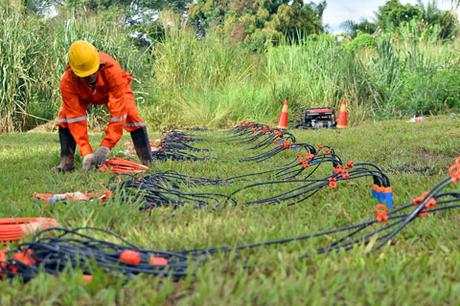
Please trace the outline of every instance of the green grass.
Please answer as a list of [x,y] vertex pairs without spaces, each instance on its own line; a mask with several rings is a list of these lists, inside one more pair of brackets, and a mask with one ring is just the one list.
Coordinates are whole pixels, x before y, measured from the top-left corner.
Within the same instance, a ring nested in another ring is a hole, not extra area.
[[[225,256],[220,254],[198,269],[196,277],[190,277],[175,283],[169,280],[140,276],[125,285],[122,279],[98,272],[93,283],[80,283],[80,271],[69,271],[57,277],[42,274],[25,285],[18,279],[0,285],[0,305],[34,304],[47,305],[140,305],[155,304],[206,305],[239,304],[278,305],[282,304],[345,305],[458,305],[460,301],[460,238],[460,215],[458,210],[416,220],[395,238],[395,244],[368,256],[359,247],[346,254],[314,257],[308,260],[299,260],[295,258],[324,244],[329,238],[260,249]],[[48,205],[32,200],[32,192],[103,191],[98,182],[106,182],[111,175],[93,172],[86,174],[79,169],[73,173],[64,175],[52,174],[48,170],[58,162],[59,146],[57,135],[49,133],[13,133],[0,136],[0,215],[5,217],[34,216],[54,217],[65,227],[96,226],[115,231],[130,241],[143,247],[170,251],[224,245],[233,245],[299,235],[357,222],[373,216],[374,204],[370,196],[370,180],[364,179],[341,184],[335,190],[323,189],[313,198],[291,208],[284,205],[249,207],[240,206],[215,209],[169,208],[154,209],[150,213],[140,212],[135,205],[112,200],[106,206],[77,203]],[[386,170],[392,182],[396,205],[405,203],[429,189],[446,175],[447,168],[460,153],[458,138],[460,134],[460,120],[454,116],[443,116],[415,124],[393,120],[367,124],[344,130],[294,131],[300,142],[330,144],[344,160],[376,162]],[[223,140],[225,131],[211,131],[197,134],[205,136],[207,140],[193,145],[212,148],[210,155],[217,159],[201,162],[159,162],[154,169],[170,169],[196,176],[224,177],[266,169],[291,157],[286,154],[260,164],[239,163],[238,158],[254,154]],[[280,192],[266,188],[240,193],[236,198],[240,201]],[[231,186],[200,188],[227,193],[243,185],[239,183]],[[123,149],[120,142],[113,154],[117,155]],[[95,145],[100,135],[92,135]]]

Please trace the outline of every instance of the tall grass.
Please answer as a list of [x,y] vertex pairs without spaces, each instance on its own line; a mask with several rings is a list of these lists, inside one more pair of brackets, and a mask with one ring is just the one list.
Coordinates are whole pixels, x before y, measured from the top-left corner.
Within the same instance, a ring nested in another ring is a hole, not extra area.
[[[76,16],[63,11],[57,19],[49,19],[31,14],[19,5],[1,3],[0,15],[0,132],[28,129],[38,124],[51,120],[56,116],[61,104],[59,82],[67,63],[67,49],[73,41],[79,39],[85,39],[95,44],[98,49],[105,51],[121,61],[122,65],[136,74],[140,74],[142,66],[142,55],[133,45],[120,24],[115,18],[102,18],[98,16]],[[99,111],[93,112],[92,119],[102,113]]]
[[[204,39],[197,39],[193,29],[179,26],[179,20],[168,12],[160,16],[165,21],[166,33],[165,39],[148,49],[138,49],[130,37],[129,30],[115,12],[98,15],[77,15],[63,10],[56,19],[48,19],[28,13],[18,5],[0,4],[4,8],[0,13],[0,132],[28,129],[47,120],[55,118],[60,106],[59,80],[65,68],[67,50],[73,40],[85,39],[95,44],[97,48],[112,55],[135,77],[134,86],[138,103],[145,118],[155,128],[190,125],[226,126],[242,119],[250,119],[267,122],[275,121],[284,99],[289,99],[292,117],[296,117],[303,107],[337,106],[342,98],[348,98],[353,122],[374,118],[433,114],[460,110],[460,57],[459,52],[460,40],[445,44],[405,39],[395,35],[383,35],[376,38],[374,43],[359,47],[347,48],[346,44],[338,42],[334,36],[326,35],[303,38],[296,46],[284,43],[276,47],[270,47],[263,53],[254,53],[213,33]],[[99,107],[91,111],[92,124],[97,124],[105,114]]]
[[210,37],[203,41],[197,41],[190,30],[184,29],[167,36],[155,51],[155,78],[157,89],[156,111],[151,113],[151,119],[161,125],[198,124],[216,126],[225,125],[241,119],[250,119],[272,122],[277,118],[283,99],[289,99],[294,118],[304,107],[337,106],[342,98],[348,99],[351,109],[352,123],[372,117],[395,117],[440,113],[460,110],[460,78],[458,64],[460,56],[456,50],[458,42],[451,44],[440,44],[399,41],[392,36],[385,35],[377,38],[376,47],[350,51],[329,35],[303,39],[298,45],[284,45],[269,48],[264,54],[249,53],[240,47],[232,45],[221,39]]

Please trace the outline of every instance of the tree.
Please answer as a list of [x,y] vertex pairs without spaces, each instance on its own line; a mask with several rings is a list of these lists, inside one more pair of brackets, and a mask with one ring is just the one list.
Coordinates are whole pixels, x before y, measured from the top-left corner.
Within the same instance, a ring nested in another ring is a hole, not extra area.
[[361,21],[359,22],[355,22],[352,20],[348,20],[342,23],[341,26],[350,36],[354,38],[354,37],[358,36],[358,34],[362,33],[373,34],[377,29],[377,25],[374,23],[366,19],[361,19]]
[[225,34],[232,42],[242,42],[248,44],[252,49],[256,49],[268,43],[275,43],[284,37],[292,41],[296,40],[302,35],[304,35],[323,32],[322,16],[326,5],[325,1],[318,4],[311,3],[307,4],[300,0],[231,0],[227,1],[221,0],[197,0],[188,10],[190,22],[195,26],[200,34],[204,36],[211,32],[215,32]]
[[378,10],[376,16],[376,23],[378,27],[385,31],[391,32],[396,30],[402,23],[407,22],[413,19],[421,19],[423,15],[422,10],[418,6],[414,6],[410,4],[403,5],[397,0],[389,0],[382,6]]
[[421,0],[418,0],[418,6],[422,12],[422,20],[425,25],[439,25],[441,30],[439,34],[439,38],[444,39],[448,39],[452,38],[456,35],[458,28],[458,20],[456,16],[453,12],[449,11],[444,11],[439,9],[435,0],[428,2],[426,7]]
[[[377,14],[377,26],[383,30],[389,32],[395,32],[403,28],[416,28],[419,35],[430,29],[435,34],[435,39],[452,39],[458,31],[458,20],[455,14],[451,11],[444,11],[439,9],[435,0],[431,1],[425,6],[422,1],[418,0],[418,4],[414,5],[409,4],[403,5],[397,0],[388,0],[383,6],[379,7]],[[451,2],[453,6],[460,3],[460,1],[456,0]],[[433,29],[438,29],[434,31]]]

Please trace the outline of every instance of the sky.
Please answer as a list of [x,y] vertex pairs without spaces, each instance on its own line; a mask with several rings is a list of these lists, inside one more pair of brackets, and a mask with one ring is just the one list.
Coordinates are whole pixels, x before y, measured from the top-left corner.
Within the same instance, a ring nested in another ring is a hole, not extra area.
[[[327,6],[323,16],[323,23],[329,25],[331,31],[336,33],[343,31],[340,28],[341,23],[347,20],[351,20],[358,21],[362,18],[370,19],[374,17],[374,12],[378,11],[378,7],[384,4],[387,0],[326,0]],[[449,1],[438,1],[438,7],[442,9],[449,9],[450,7]],[[416,4],[417,0],[400,0],[400,3],[406,4],[407,3]],[[427,4],[428,0],[423,0],[423,3]]]

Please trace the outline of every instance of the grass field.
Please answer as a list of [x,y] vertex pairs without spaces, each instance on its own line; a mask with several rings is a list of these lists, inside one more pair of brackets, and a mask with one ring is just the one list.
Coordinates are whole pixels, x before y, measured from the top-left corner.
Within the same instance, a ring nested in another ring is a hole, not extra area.
[[[370,255],[365,254],[364,247],[340,254],[315,256],[307,260],[298,260],[298,256],[318,248],[329,238],[217,256],[197,270],[196,276],[187,278],[175,283],[171,280],[140,276],[125,284],[122,279],[103,273],[96,274],[92,283],[81,283],[81,271],[68,271],[57,277],[42,274],[25,285],[18,278],[0,285],[0,305],[141,305],[151,304],[208,305],[283,305],[290,304],[337,305],[460,305],[460,210],[432,215],[412,223],[395,238],[394,244]],[[103,191],[98,182],[108,182],[110,174],[82,173],[79,159],[77,171],[64,175],[53,174],[48,170],[58,163],[59,145],[57,134],[48,133],[13,133],[0,135],[0,215],[9,217],[26,216],[44,216],[56,218],[65,227],[96,226],[115,231],[130,241],[145,248],[175,251],[186,249],[239,244],[300,235],[354,223],[373,217],[375,204],[370,195],[370,178],[341,183],[336,189],[323,189],[312,198],[300,204],[288,207],[284,205],[194,209],[190,207],[155,209],[148,213],[139,211],[138,206],[113,199],[106,205],[73,203],[50,206],[32,200],[32,192]],[[392,182],[396,205],[406,204],[446,176],[448,167],[460,153],[460,118],[454,115],[426,119],[423,123],[412,124],[396,120],[366,123],[346,130],[294,131],[299,142],[331,145],[343,160],[375,162],[386,170]],[[208,154],[216,158],[199,162],[171,162],[157,163],[152,171],[172,169],[195,176],[224,177],[268,169],[293,157],[287,153],[259,164],[237,162],[241,157],[255,155],[247,146],[235,145],[225,140],[226,130],[190,133],[207,138],[192,145],[213,149]],[[269,187],[237,194],[238,202],[278,193]],[[224,187],[203,187],[199,189],[228,193],[244,185],[244,182]],[[100,136],[92,135],[94,146]],[[115,156],[123,149],[120,144],[115,151]],[[267,180],[261,176],[254,181]]]

